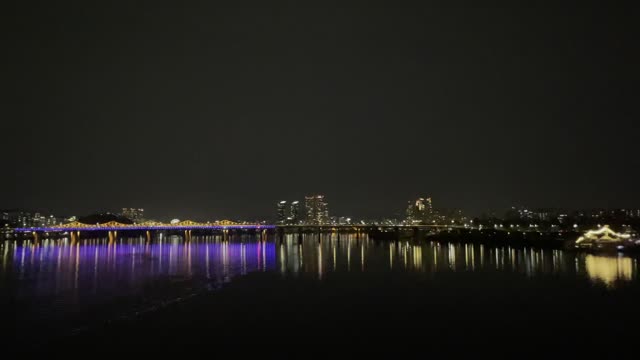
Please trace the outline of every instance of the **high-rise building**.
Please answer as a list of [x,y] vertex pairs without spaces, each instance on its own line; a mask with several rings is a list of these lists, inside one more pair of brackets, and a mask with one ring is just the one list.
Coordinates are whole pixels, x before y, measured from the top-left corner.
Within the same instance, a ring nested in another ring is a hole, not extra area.
[[405,222],[409,224],[423,224],[430,223],[435,219],[433,218],[434,212],[432,203],[432,199],[429,197],[424,198],[418,198],[415,202],[409,201],[405,214],[406,218]]
[[277,224],[289,224],[293,225],[300,224],[301,219],[300,216],[300,205],[299,201],[292,201],[289,207],[287,201],[280,201],[277,205]]
[[300,206],[299,201],[293,201],[291,204],[290,210],[289,219],[288,219],[291,224],[298,224],[300,221]]
[[279,201],[277,205],[277,223],[280,224],[285,224],[287,221],[287,201]]
[[426,198],[420,198],[416,200],[415,204],[416,210],[420,213],[431,213],[433,212],[432,201],[430,197]]
[[37,227],[41,227],[46,225],[46,217],[41,214],[37,212],[33,215],[32,226]]
[[38,212],[34,212],[17,209],[8,209],[8,210],[0,212],[0,222],[4,222],[11,227],[42,227],[55,225],[62,222],[57,219],[54,215],[48,215]]
[[139,223],[143,221],[144,217],[144,209],[140,208],[123,208],[122,211],[122,216],[127,218],[131,220],[135,223]]
[[26,212],[19,212],[17,216],[17,221],[16,225],[20,227],[33,227],[34,225],[34,217],[32,213]]
[[405,218],[406,223],[411,224],[413,224],[415,220],[415,217],[414,204],[412,201],[408,201],[407,207],[405,213]]
[[50,216],[46,218],[45,223],[46,226],[53,226],[57,224],[58,222],[58,221],[54,215],[48,215]]
[[317,225],[329,224],[329,216],[328,205],[324,198],[324,195],[314,195],[305,197],[306,219],[306,224]]

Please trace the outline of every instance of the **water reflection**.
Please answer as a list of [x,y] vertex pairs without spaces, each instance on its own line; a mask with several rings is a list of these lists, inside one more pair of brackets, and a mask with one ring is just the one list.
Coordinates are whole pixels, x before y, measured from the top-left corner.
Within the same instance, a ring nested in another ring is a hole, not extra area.
[[0,286],[6,286],[10,283],[17,284],[14,295],[19,299],[56,296],[64,298],[63,302],[77,302],[95,295],[112,297],[137,294],[145,284],[159,278],[169,278],[186,280],[198,278],[209,279],[214,283],[229,282],[233,277],[255,271],[275,270],[275,243],[255,241],[252,237],[224,243],[219,237],[203,237],[187,243],[176,237],[169,237],[150,244],[143,239],[127,239],[109,244],[108,239],[96,239],[70,245],[69,240],[44,240],[38,245],[27,243],[21,245],[14,242],[5,242],[1,245],[3,254],[0,278]]
[[162,277],[203,278],[219,283],[229,282],[233,277],[256,271],[279,271],[282,275],[315,274],[320,280],[330,272],[357,271],[401,271],[424,272],[495,271],[522,273],[531,277],[548,274],[587,277],[593,281],[613,285],[617,281],[631,281],[637,278],[637,260],[631,257],[585,254],[546,249],[498,247],[489,247],[482,244],[443,244],[435,242],[378,242],[361,235],[351,234],[332,234],[320,236],[316,235],[286,235],[282,242],[274,239],[263,241],[250,237],[222,241],[221,237],[194,237],[190,243],[176,237],[165,238],[150,244],[141,239],[128,239],[109,244],[106,239],[89,240],[83,243],[70,245],[67,240],[45,240],[38,245],[28,243],[22,244],[6,241],[1,244],[2,262],[0,276],[1,285],[10,281],[18,285],[15,289],[17,297],[63,295],[71,299],[91,293],[96,294],[103,293],[118,294],[132,292],[147,281]]
[[[409,241],[387,242],[375,241],[364,236],[332,234],[332,236],[304,235],[301,240],[297,235],[285,236],[276,253],[281,265],[279,270],[282,274],[315,273],[320,280],[330,272],[357,271],[405,271],[431,273],[464,271],[468,272],[491,271],[518,273],[531,277],[550,275],[587,278],[595,283],[604,283],[611,287],[618,281],[631,281],[637,278],[637,260],[632,257],[588,254],[567,252],[562,250],[529,248],[491,247],[481,244],[449,244],[433,242],[424,242],[418,243]],[[305,247],[301,244],[314,244]]]
[[635,267],[634,260],[630,258],[621,256],[617,257],[610,257],[587,255],[585,258],[585,265],[586,271],[589,277],[595,280],[599,280],[610,286],[614,284],[618,280],[632,280],[635,276]]
[[210,288],[232,281],[235,277],[258,271],[278,273],[286,277],[310,276],[323,280],[334,274],[349,272],[409,272],[434,274],[446,272],[505,272],[521,274],[528,277],[539,277],[548,275],[587,280],[613,288],[623,283],[637,280],[638,268],[637,259],[632,257],[595,255],[544,249],[500,247],[492,247],[481,244],[455,244],[403,241],[393,242],[375,241],[361,234],[311,234],[285,236],[282,240],[245,236],[229,236],[226,242],[221,236],[193,237],[188,243],[177,237],[161,237],[149,244],[144,238],[122,239],[111,243],[106,239],[94,239],[72,244],[67,240],[42,240],[39,244],[4,241],[0,244],[0,294],[25,304],[22,309],[35,317],[55,313],[65,314],[68,309],[77,309],[78,305],[110,304],[117,299],[167,297],[167,292],[158,283],[182,290],[201,287]]

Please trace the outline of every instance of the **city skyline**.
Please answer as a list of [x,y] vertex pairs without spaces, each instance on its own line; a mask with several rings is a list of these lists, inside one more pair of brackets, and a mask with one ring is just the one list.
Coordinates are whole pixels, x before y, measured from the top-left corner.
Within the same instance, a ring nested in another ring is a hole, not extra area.
[[[510,222],[567,224],[575,219],[610,220],[621,224],[627,219],[637,226],[637,220],[640,220],[640,207],[618,208],[588,208],[528,207],[520,205],[494,211],[486,211],[479,215],[466,214],[460,209],[434,204],[430,195],[408,201],[404,212],[390,212],[383,216],[375,218],[362,216],[358,214],[341,214],[329,213],[329,206],[324,195],[306,195],[304,204],[297,200],[282,200],[277,202],[274,212],[261,217],[251,219],[243,218],[231,218],[236,221],[254,221],[279,225],[332,225],[366,223],[382,223],[403,225],[446,224],[451,221],[460,224],[472,224],[474,219],[486,222]],[[77,221],[93,224],[97,222],[120,221],[117,217],[136,223],[148,221],[157,221],[172,222],[190,220],[207,222],[232,219],[225,216],[210,216],[202,218],[191,218],[182,216],[178,213],[163,217],[145,217],[145,208],[125,208],[118,211],[95,211],[83,214],[70,215],[31,209],[0,209],[0,225],[22,227],[41,227],[47,225],[55,225]]]
[[[207,218],[214,214],[228,218],[266,218],[272,216],[272,203],[276,198],[262,203],[255,202],[250,206],[239,206],[242,201],[234,200],[222,202],[214,206],[204,206],[202,199],[193,201],[192,205],[186,204],[182,207],[169,205],[157,199],[146,203],[154,205],[152,206],[136,203],[140,208],[148,209],[150,218],[170,218],[176,214],[183,214],[182,217],[202,219]],[[623,201],[618,204],[609,201],[601,202],[591,202],[586,199],[573,207],[564,202],[522,201],[505,202],[491,207],[471,207],[467,205],[458,197],[450,198],[448,202],[436,197],[440,203],[444,202],[450,205],[446,207],[460,209],[472,216],[479,216],[490,213],[499,212],[514,206],[533,208],[599,209],[612,209],[637,208],[640,202]],[[394,203],[387,207],[383,207],[389,200],[377,202],[375,198],[366,194],[362,197],[349,196],[335,203],[335,213],[350,214],[360,213],[362,217],[373,218],[387,217],[393,214],[404,214],[406,210],[406,205],[399,204],[403,199],[394,199]],[[0,209],[16,209],[47,213],[74,214],[87,214],[105,212],[117,213],[123,206],[118,204],[104,206],[98,206],[89,203],[76,206],[62,206],[58,207],[36,203],[32,206],[25,205],[23,201],[17,201],[18,205],[11,205],[6,202],[0,204]],[[286,198],[304,200],[306,192],[301,192],[301,196],[291,196]],[[356,204],[368,204],[368,206],[358,206],[353,204],[354,198]],[[239,197],[248,203],[252,203],[247,198]],[[418,198],[420,193],[416,192],[413,198]]]
[[559,345],[578,358],[598,347],[611,352],[635,341],[640,312],[640,209],[638,137],[640,67],[638,6],[632,2],[484,1],[258,1],[10,1],[0,14],[3,51],[0,144],[0,319],[8,319],[5,353],[60,355],[110,350],[122,353],[201,349],[218,355],[213,346],[243,350],[248,342],[285,358],[298,348],[361,352],[366,349],[418,350],[432,356],[460,349],[477,359],[502,347],[514,354],[533,347],[554,356]]

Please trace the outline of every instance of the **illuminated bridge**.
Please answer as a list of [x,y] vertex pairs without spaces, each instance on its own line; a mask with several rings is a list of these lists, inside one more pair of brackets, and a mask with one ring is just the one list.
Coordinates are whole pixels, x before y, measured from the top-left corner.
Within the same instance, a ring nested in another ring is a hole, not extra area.
[[81,233],[89,232],[94,234],[98,232],[107,233],[109,240],[114,241],[120,233],[131,232],[144,233],[149,242],[152,238],[152,234],[159,231],[176,232],[182,233],[187,241],[195,230],[196,233],[221,232],[226,238],[229,233],[246,232],[259,233],[266,236],[267,232],[275,231],[281,240],[286,232],[301,235],[305,233],[346,232],[353,232],[359,234],[364,233],[378,237],[388,237],[395,238],[404,232],[412,232],[416,234],[424,231],[437,232],[460,227],[449,225],[354,225],[276,225],[234,222],[227,220],[201,223],[187,220],[173,223],[147,222],[132,224],[125,224],[113,221],[104,223],[90,224],[74,222],[56,226],[21,228],[13,229],[17,233],[21,233],[25,236],[31,237],[37,242],[42,235],[49,236],[57,234],[66,236],[68,233],[73,243],[81,237]]
[[22,232],[57,232],[80,231],[137,231],[160,230],[175,230],[179,231],[190,230],[218,230],[241,229],[255,230],[268,229],[274,229],[275,225],[251,224],[234,222],[227,220],[222,221],[201,223],[190,221],[183,221],[175,223],[147,222],[135,224],[125,224],[113,221],[105,223],[95,224],[88,224],[77,222],[73,222],[57,226],[29,228],[16,228],[15,231]]
[[151,232],[156,231],[177,231],[184,232],[185,237],[190,238],[192,231],[220,231],[227,235],[229,231],[241,231],[245,230],[249,231],[266,232],[267,230],[276,229],[274,225],[257,224],[247,223],[240,223],[226,220],[202,223],[187,220],[174,223],[150,222],[146,222],[134,224],[125,224],[113,221],[104,223],[92,224],[87,224],[79,222],[73,222],[57,226],[38,227],[28,228],[19,228],[13,229],[19,233],[27,233],[32,235],[37,242],[41,233],[69,233],[73,242],[80,237],[81,232],[107,232],[110,240],[115,239],[118,232],[130,231],[145,232],[148,240],[151,240]]

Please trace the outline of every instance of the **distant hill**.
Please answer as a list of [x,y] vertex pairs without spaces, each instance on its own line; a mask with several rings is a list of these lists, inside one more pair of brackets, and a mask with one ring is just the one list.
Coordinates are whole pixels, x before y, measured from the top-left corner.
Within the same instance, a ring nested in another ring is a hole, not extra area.
[[118,222],[124,224],[133,224],[133,221],[130,219],[116,214],[108,213],[100,213],[98,214],[94,214],[78,218],[78,221],[82,223],[89,224],[104,223],[112,221]]

